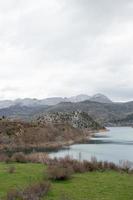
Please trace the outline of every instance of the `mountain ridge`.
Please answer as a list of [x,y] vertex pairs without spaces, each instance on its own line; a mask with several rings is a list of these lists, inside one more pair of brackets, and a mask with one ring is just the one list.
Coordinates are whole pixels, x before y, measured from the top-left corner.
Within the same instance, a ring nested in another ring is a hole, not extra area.
[[39,106],[41,105],[37,106],[30,107],[18,105],[12,106],[8,108],[6,108],[0,109],[0,117],[4,116],[8,118],[18,119],[25,120],[32,120],[36,115],[40,115],[46,113],[62,112],[64,113],[77,112],[85,112],[90,116],[96,121],[99,123],[103,124],[104,126],[108,126],[113,123],[117,122],[117,120],[120,120],[127,117],[127,115],[129,115],[133,113],[133,100],[132,102],[122,103],[104,103],[94,102],[87,100],[86,101],[73,103],[71,102],[62,102],[58,104],[51,106],[45,106],[47,105]]
[[12,100],[1,100],[0,103],[0,109],[4,108],[8,108],[8,107],[17,105],[31,107],[40,106],[49,105],[47,106],[52,106],[58,104],[62,102],[71,102],[73,103],[85,101],[87,100],[94,101],[102,103],[112,103],[112,101],[106,96],[102,94],[99,93],[92,96],[91,96],[84,94],[80,94],[75,96],[69,97],[51,97],[43,99],[29,98],[20,99]]

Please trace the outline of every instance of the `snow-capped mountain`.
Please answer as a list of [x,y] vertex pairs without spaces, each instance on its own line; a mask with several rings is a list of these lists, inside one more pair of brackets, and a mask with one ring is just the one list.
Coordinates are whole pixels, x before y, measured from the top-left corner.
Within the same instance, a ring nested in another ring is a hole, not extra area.
[[22,99],[10,100],[6,100],[0,101],[0,109],[4,108],[8,108],[8,107],[17,105],[22,106],[33,107],[46,105],[51,106],[55,105],[62,102],[70,102],[75,103],[85,101],[87,100],[92,101],[103,103],[110,103],[112,102],[109,98],[102,94],[97,94],[93,96],[91,96],[84,94],[80,94],[80,95],[69,97],[70,98],[64,97],[66,98],[60,97],[54,97],[42,99],[36,99],[28,98]]
[[69,99],[68,97],[68,101],[73,102],[79,102],[87,100],[91,99],[89,98],[91,97],[85,94],[81,94],[79,95],[70,97]]
[[99,93],[94,95],[88,100],[101,103],[112,103],[112,101],[106,96],[102,94]]

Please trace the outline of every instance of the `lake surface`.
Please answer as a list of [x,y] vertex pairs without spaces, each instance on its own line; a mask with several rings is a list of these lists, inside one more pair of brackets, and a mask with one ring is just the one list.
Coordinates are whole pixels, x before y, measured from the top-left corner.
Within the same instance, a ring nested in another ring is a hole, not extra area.
[[109,131],[101,133],[96,133],[94,137],[93,136],[89,142],[85,144],[78,144],[72,145],[67,149],[63,150],[59,150],[59,151],[54,153],[50,153],[50,156],[59,158],[60,157],[64,157],[68,155],[73,158],[75,158],[79,160],[89,160],[93,157],[95,157],[99,160],[105,161],[111,161],[115,163],[119,163],[119,161],[127,161],[133,162],[133,128],[129,127],[108,127]]

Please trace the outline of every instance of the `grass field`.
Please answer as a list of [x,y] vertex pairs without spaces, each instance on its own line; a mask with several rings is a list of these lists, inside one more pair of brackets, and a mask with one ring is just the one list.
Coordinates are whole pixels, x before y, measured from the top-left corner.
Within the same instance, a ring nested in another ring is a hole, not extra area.
[[[47,200],[103,200],[132,200],[133,198],[133,175],[129,175],[125,173],[121,174],[122,173],[115,172],[109,171],[111,172],[94,172],[90,173],[78,174],[74,175],[72,179],[67,181],[55,182],[52,183],[52,187],[50,192],[48,193]],[[0,164],[0,197],[1,197],[5,196],[6,192],[15,187],[20,188],[24,187],[30,183],[38,181],[42,179],[42,175],[44,170],[44,166],[40,164],[15,164],[16,170],[16,172],[10,175],[7,171],[7,167],[10,165],[4,164]]]
[[41,180],[42,176],[42,173],[44,169],[44,166],[40,164],[13,164],[13,166],[15,166],[16,170],[16,172],[12,174],[8,173],[7,171],[8,167],[12,165],[12,164],[0,164],[0,197],[3,197],[6,193],[8,191],[13,188],[20,188],[20,189],[25,186],[26,186],[31,183],[34,182]]

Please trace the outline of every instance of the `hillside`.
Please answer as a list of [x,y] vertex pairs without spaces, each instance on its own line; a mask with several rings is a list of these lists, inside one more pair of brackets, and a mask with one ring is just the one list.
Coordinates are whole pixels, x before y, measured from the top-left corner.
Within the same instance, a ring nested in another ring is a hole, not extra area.
[[68,112],[70,113],[64,112],[66,113],[61,112],[49,113],[45,113],[37,118],[38,123],[41,124],[49,123],[50,124],[68,124],[72,126],[74,128],[80,129],[95,130],[103,129],[104,127],[98,123],[93,120],[88,114],[84,112],[80,112],[76,111],[77,112]]
[[87,101],[83,101],[85,102],[73,103],[68,102],[64,103],[61,103],[57,105],[50,107],[46,109],[46,112],[63,112],[80,111],[85,112],[89,114],[92,118],[101,123],[103,123],[106,125],[107,125],[113,120],[123,119],[126,116],[131,113],[133,113],[133,102],[121,103],[102,103]]
[[47,106],[38,106],[32,107],[17,105],[13,105],[15,106],[11,106],[7,108],[0,109],[0,117],[4,116],[8,118],[14,119],[29,120],[37,113],[39,113],[43,110],[44,111],[49,107]]
[[110,125],[114,126],[112,125],[119,126],[133,126],[133,113],[130,113],[132,114],[128,114],[127,116],[123,116],[125,117],[121,119],[118,119],[110,121]]
[[[93,131],[99,130],[105,128],[92,120],[87,114],[83,113],[78,115],[68,114],[67,115],[61,114],[62,115],[55,114],[51,116],[50,114],[49,119],[54,119],[49,124],[48,119],[48,118],[44,120],[44,118],[40,117],[32,122],[12,121],[14,120],[2,119],[0,121],[0,149],[1,151],[5,150],[3,149],[12,151],[16,149],[21,150],[29,149],[34,148],[39,149],[43,148],[46,149],[57,148],[87,139],[87,137],[91,135]],[[56,118],[57,119],[56,123],[54,123]],[[71,123],[69,122],[73,120]]]

